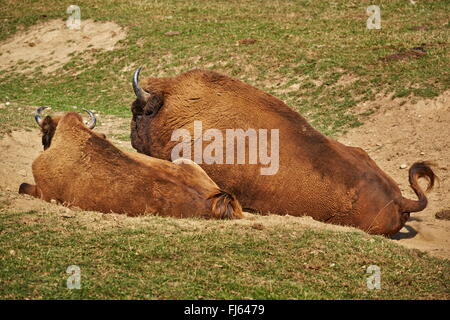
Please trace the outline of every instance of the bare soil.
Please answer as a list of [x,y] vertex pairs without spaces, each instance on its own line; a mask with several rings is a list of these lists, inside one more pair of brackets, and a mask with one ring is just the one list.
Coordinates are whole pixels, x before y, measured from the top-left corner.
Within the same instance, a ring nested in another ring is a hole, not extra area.
[[81,24],[80,29],[69,29],[66,25],[66,20],[57,19],[35,25],[24,31],[16,33],[11,37],[0,44],[0,68],[4,70],[13,69],[17,72],[26,74],[34,71],[39,68],[43,74],[51,73],[58,69],[71,60],[74,55],[85,51],[94,52],[98,50],[113,50],[118,42],[126,37],[126,31],[114,22],[95,22],[92,20],[81,20]]
[[[450,135],[450,91],[435,99],[418,101],[414,104],[404,99],[393,99],[381,96],[375,101],[365,103],[357,108],[358,112],[364,113],[368,110],[375,110],[374,114],[368,118],[363,126],[354,129],[338,140],[347,144],[364,148],[377,163],[384,170],[398,182],[405,197],[416,198],[409,186],[407,168],[415,161],[430,160],[436,163],[434,170],[441,180],[433,191],[429,193],[429,206],[422,212],[414,213],[406,225],[392,240],[400,245],[425,251],[437,257],[450,258],[450,220],[435,215],[440,212],[447,212],[450,207],[450,174],[448,166],[450,157],[449,139]],[[22,182],[33,183],[31,168],[32,161],[42,152],[39,130],[14,131],[0,139],[0,212],[5,210],[17,212],[31,211],[60,213],[69,222],[75,218],[94,230],[115,227],[151,223],[151,218],[147,217],[131,218],[115,214],[105,214],[81,211],[75,208],[71,209],[17,194],[17,189]],[[243,220],[232,222],[252,228],[256,233],[263,228],[286,225],[296,225],[300,228],[310,228],[349,232],[363,232],[353,228],[330,225],[315,221],[311,217],[269,216],[257,216],[247,213]],[[100,116],[101,123],[96,130],[106,133],[110,140],[120,148],[131,150],[130,142],[114,138],[129,132],[128,120],[107,116]],[[198,220],[184,220],[176,223],[195,229],[203,227],[203,223]],[[24,221],[24,223],[37,223],[40,221]]]

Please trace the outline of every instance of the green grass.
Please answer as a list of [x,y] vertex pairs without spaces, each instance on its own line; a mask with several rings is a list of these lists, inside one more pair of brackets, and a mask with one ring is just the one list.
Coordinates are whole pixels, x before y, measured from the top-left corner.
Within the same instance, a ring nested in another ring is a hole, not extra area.
[[[324,134],[333,135],[360,124],[362,120],[350,111],[358,102],[373,99],[378,92],[404,94],[409,93],[426,98],[434,97],[449,88],[449,66],[448,43],[449,27],[447,1],[421,1],[414,5],[407,1],[341,1],[325,2],[300,0],[290,1],[249,0],[243,1],[173,1],[78,1],[82,19],[90,18],[100,21],[115,21],[127,29],[128,35],[117,50],[110,52],[100,51],[93,53],[96,63],[85,62],[82,54],[76,55],[60,72],[44,76],[38,71],[28,77],[13,71],[0,71],[0,99],[13,101],[19,104],[49,105],[58,110],[64,110],[73,104],[124,117],[130,117],[129,106],[133,99],[130,83],[131,73],[121,69],[132,64],[146,66],[144,76],[160,74],[169,76],[198,67],[204,67],[226,73],[250,83],[277,96],[301,112]],[[16,31],[50,19],[66,19],[67,3],[46,0],[24,1],[1,0],[0,8],[4,18],[0,27],[0,40],[5,39]],[[382,63],[381,58],[423,44],[427,53],[423,58]],[[366,7],[372,3],[381,7],[382,30],[366,30]],[[346,74],[352,74],[357,81],[341,86],[339,79]],[[258,39],[253,45],[237,45],[238,40],[250,37]],[[287,93],[279,93],[296,82],[300,88]],[[164,35],[170,31],[182,32],[174,36]]]
[[113,138],[117,140],[126,141],[130,141],[130,134],[128,133],[124,133],[126,134],[115,134],[111,135],[111,138]]
[[[260,230],[249,224],[237,224],[232,221],[213,221],[191,220],[187,222],[169,218],[150,217],[144,218],[127,218],[107,227],[107,218],[96,216],[88,222],[82,217],[91,214],[79,212],[72,218],[62,217],[60,213],[40,213],[33,211],[17,213],[3,212],[0,216],[0,280],[0,299],[255,299],[438,299],[450,298],[449,284],[450,261],[430,257],[426,254],[402,248],[379,236],[374,237],[361,233],[343,233],[300,228],[296,225],[291,226],[267,224]],[[69,276],[66,272],[68,265],[78,265],[81,270],[81,290],[67,289],[66,281]],[[381,290],[367,290],[368,265],[378,265],[381,269]]]

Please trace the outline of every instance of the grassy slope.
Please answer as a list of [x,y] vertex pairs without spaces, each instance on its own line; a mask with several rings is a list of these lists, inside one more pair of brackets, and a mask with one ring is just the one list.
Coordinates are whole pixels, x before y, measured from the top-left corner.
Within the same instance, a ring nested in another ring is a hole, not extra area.
[[[407,1],[349,1],[329,2],[307,1],[186,1],[78,1],[83,19],[114,20],[128,29],[128,37],[115,52],[95,52],[96,64],[86,63],[82,54],[65,66],[58,76],[36,74],[26,77],[12,71],[0,71],[0,102],[12,101],[11,107],[0,109],[0,133],[13,127],[32,125],[33,121],[24,105],[49,105],[58,111],[76,105],[129,118],[129,105],[133,98],[130,88],[130,72],[120,71],[128,65],[145,65],[145,75],[171,75],[197,67],[206,67],[230,74],[274,94],[302,112],[322,132],[333,135],[360,122],[350,109],[360,101],[371,99],[379,92],[392,92],[399,96],[432,97],[449,88],[448,65],[448,18],[444,1],[419,1],[415,7]],[[186,229],[181,222],[170,219],[150,218],[149,223],[94,232],[84,224],[52,213],[32,212],[13,213],[6,209],[0,213],[0,298],[327,298],[449,298],[449,262],[399,247],[380,237],[299,229],[294,226],[257,229],[235,226],[233,222],[196,222],[195,230]],[[18,30],[46,20],[66,17],[67,2],[39,1],[0,1],[0,41]],[[414,47],[426,42],[427,57],[391,63],[379,62],[381,57]],[[66,268],[73,263],[82,268],[82,291],[70,291],[65,288]],[[382,291],[367,291],[365,268],[372,263],[382,268]],[[365,8],[370,4],[380,4],[382,12],[382,30],[367,30]],[[237,41],[250,36],[259,40],[254,45],[236,46]],[[351,73],[357,80],[348,85],[339,85],[339,78]],[[164,36],[167,31],[182,31],[178,36]]]
[[[424,97],[432,97],[449,88],[448,15],[445,1],[421,1],[414,5],[407,1],[271,1],[265,0],[229,1],[186,1],[79,1],[82,19],[113,20],[127,28],[128,36],[117,51],[93,53],[98,63],[90,64],[80,55],[68,63],[58,75],[43,76],[38,72],[28,78],[12,71],[0,73],[0,99],[32,105],[49,105],[58,110],[78,105],[116,115],[129,116],[129,105],[133,98],[130,88],[130,72],[121,70],[127,66],[146,66],[146,75],[171,75],[197,67],[207,67],[239,78],[276,95],[303,113],[321,132],[332,135],[360,122],[349,110],[358,102],[373,98],[377,92],[392,92],[399,96],[414,95]],[[6,38],[20,28],[54,18],[66,19],[67,2],[1,0],[0,9],[4,17],[0,28],[0,40]],[[383,63],[379,58],[423,44],[428,53],[426,57],[397,62]],[[372,3],[381,6],[382,30],[366,30],[366,7]],[[339,79],[345,74],[352,74],[356,80],[348,85],[339,85]],[[252,45],[236,45],[239,39],[254,37],[259,41]],[[164,35],[169,31],[181,31],[175,36]],[[8,110],[0,109],[1,116]],[[77,76],[72,75],[81,70]]]
[[[392,243],[381,237],[373,237],[359,232],[349,233],[301,229],[298,225],[263,224],[263,228],[255,228],[251,223],[243,224],[230,221],[186,221],[155,217],[122,219],[110,225],[112,218],[78,211],[75,216],[62,217],[60,213],[23,212],[19,213],[1,212],[0,217],[0,262],[0,298],[70,298],[199,299],[356,299],[377,298],[402,299],[421,298],[449,299],[450,262],[433,258],[417,251],[407,250]],[[65,269],[70,265],[78,265],[81,269],[81,290],[67,290]],[[368,290],[366,286],[368,265],[378,265],[381,269],[381,290]]]

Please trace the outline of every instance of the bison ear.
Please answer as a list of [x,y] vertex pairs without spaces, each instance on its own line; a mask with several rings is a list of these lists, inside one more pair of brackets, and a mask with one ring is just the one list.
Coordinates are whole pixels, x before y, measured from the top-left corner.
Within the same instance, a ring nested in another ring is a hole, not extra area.
[[51,141],[55,132],[56,128],[56,124],[50,116],[46,116],[40,125],[41,125],[42,137],[42,143],[45,151],[48,147],[50,147]]
[[155,116],[163,105],[164,105],[164,98],[162,94],[153,94],[148,100],[145,106],[143,111],[144,115],[149,116]]
[[48,131],[52,125],[52,118],[49,116],[47,116],[40,122],[41,130],[44,133]]

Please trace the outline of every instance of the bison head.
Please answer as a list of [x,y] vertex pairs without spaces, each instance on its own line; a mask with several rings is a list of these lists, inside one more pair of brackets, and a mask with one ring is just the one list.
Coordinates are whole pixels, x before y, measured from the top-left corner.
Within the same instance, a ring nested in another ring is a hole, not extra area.
[[[170,160],[171,150],[177,145],[179,141],[172,141],[171,137],[175,130],[186,129],[194,135],[194,121],[200,121],[205,128],[214,128],[223,132],[227,129],[241,128],[245,130],[250,128],[259,129],[265,129],[280,128],[282,121],[281,117],[276,118],[267,106],[277,108],[280,102],[268,94],[240,81],[212,71],[195,69],[174,77],[160,78],[144,78],[139,85],[139,75],[142,68],[138,68],[133,75],[132,83],[136,99],[132,104],[131,139],[132,145],[138,152],[159,158]],[[263,117],[262,113],[269,113],[268,117]]]
[[131,142],[133,147],[139,152],[151,155],[151,138],[150,140],[151,133],[149,132],[150,126],[150,122],[157,116],[159,109],[164,105],[164,100],[162,92],[153,91],[153,93],[150,93],[143,89],[139,85],[139,76],[142,66],[135,71],[132,81],[133,88],[136,98],[132,105],[132,113],[133,115],[131,123]]
[[[49,148],[59,122],[62,116],[57,116],[53,117],[47,116],[44,118],[42,118],[42,111],[48,107],[39,107],[36,111],[35,116],[35,120],[41,129],[42,135],[42,143],[45,150]],[[91,119],[85,124],[89,129],[93,129],[96,124],[96,117],[91,111],[84,109],[84,111],[88,113]]]

